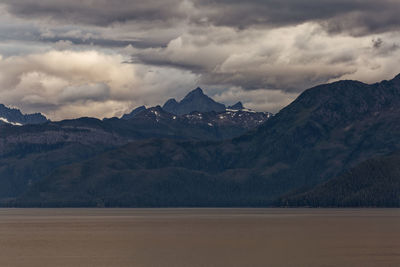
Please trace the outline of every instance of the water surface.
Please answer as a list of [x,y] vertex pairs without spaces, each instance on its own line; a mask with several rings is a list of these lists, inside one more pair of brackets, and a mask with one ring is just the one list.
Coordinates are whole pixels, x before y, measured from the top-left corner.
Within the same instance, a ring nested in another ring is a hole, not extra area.
[[363,266],[400,266],[400,209],[205,209],[0,209],[0,266],[58,267],[69,266],[80,267],[169,266],[177,267],[204,266],[264,266]]

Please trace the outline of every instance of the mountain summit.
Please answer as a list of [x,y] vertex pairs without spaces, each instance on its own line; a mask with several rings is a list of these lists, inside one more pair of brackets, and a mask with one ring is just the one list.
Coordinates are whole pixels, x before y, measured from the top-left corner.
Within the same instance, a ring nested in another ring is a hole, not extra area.
[[146,107],[145,106],[141,106],[137,108],[132,111],[131,113],[123,115],[121,119],[126,120],[130,119],[136,116],[137,114],[141,113],[141,112],[146,110]]
[[177,115],[181,115],[188,114],[195,111],[202,112],[209,112],[213,111],[218,112],[223,112],[227,108],[223,104],[216,102],[208,96],[204,94],[203,90],[199,87],[194,90],[188,93],[182,100],[183,101],[178,102],[174,99],[170,99],[164,104],[163,109],[169,112]]

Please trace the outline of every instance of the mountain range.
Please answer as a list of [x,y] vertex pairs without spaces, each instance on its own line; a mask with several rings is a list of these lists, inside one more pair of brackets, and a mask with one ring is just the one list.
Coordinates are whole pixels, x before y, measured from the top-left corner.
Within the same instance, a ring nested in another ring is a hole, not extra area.
[[[190,114],[176,115],[167,112],[159,106],[149,108],[141,107],[119,119],[115,118],[101,120],[93,118],[82,118],[57,122],[46,121],[40,124],[29,124],[16,126],[10,123],[6,123],[0,127],[0,199],[8,199],[17,197],[38,181],[47,176],[57,168],[64,165],[83,161],[106,151],[114,149],[126,144],[139,141],[158,138],[178,140],[219,140],[232,138],[240,135],[260,125],[272,116],[268,113],[239,110],[226,110],[218,113],[214,111],[202,113],[192,110]],[[13,118],[5,116],[11,122]]]
[[[19,141],[28,133],[42,133],[44,125],[19,127],[9,126],[2,129],[0,138],[4,138],[6,132],[18,137],[15,143],[3,142],[5,154],[0,161],[0,174],[10,174],[8,179],[0,179],[1,188],[12,188],[16,191],[11,195],[2,190],[3,206],[82,206],[133,207],[214,206],[400,206],[399,183],[400,178],[396,166],[400,149],[400,75],[391,80],[373,84],[347,80],[317,86],[305,91],[292,103],[273,116],[269,116],[260,126],[248,128],[246,133],[234,137],[206,138],[197,131],[190,131],[191,137],[187,138],[188,134],[165,134],[172,130],[170,121],[185,121],[183,125],[191,125],[190,121],[205,121],[204,126],[226,118],[240,118],[240,112],[253,115],[253,112],[226,108],[222,111],[201,112],[179,115],[180,108],[171,113],[160,107],[143,109],[127,119],[109,119],[101,121],[87,118],[78,120],[43,124],[49,128],[46,135],[41,134],[36,139],[54,140],[44,145],[39,140],[37,146]],[[164,121],[164,115],[168,123],[157,131],[140,131],[132,138],[129,126],[132,119],[138,123],[131,129],[140,129],[140,123],[151,121],[159,123]],[[60,128],[68,132],[69,140],[51,136]],[[15,168],[24,161],[24,168]],[[200,90],[195,90],[194,95],[201,95]],[[34,179],[26,179],[37,173]]]
[[48,121],[46,117],[39,113],[31,114],[22,114],[20,110],[6,107],[5,105],[1,104],[0,105],[0,125],[5,124],[9,124],[13,125],[20,126],[28,124],[39,124],[44,123]]

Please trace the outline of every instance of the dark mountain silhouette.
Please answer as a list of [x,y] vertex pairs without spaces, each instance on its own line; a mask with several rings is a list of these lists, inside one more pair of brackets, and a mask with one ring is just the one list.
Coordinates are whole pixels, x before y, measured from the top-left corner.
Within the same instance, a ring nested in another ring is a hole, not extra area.
[[237,110],[243,110],[244,108],[243,104],[239,101],[238,103],[237,101],[237,103],[233,105],[228,107],[228,109]]
[[179,103],[173,98],[168,100],[167,100],[165,104],[163,105],[163,109],[173,114],[177,114],[177,109],[179,105]]
[[200,87],[195,89],[185,96],[185,97],[182,101],[178,102],[174,99],[170,99],[164,104],[163,109],[171,113],[179,115],[188,114],[195,111],[200,112],[210,112],[212,111],[217,112],[222,112],[226,110],[225,105],[216,102],[212,99],[203,93],[203,91]]
[[390,155],[367,160],[344,174],[325,183],[320,185],[308,192],[281,198],[277,203],[278,205],[289,206],[333,207],[400,207],[400,153],[395,153]]
[[267,120],[271,114],[238,111],[234,112],[228,111],[220,113],[213,112],[205,113],[194,112],[190,114],[180,116],[169,113],[158,106],[148,109],[141,107],[128,114],[121,119],[115,118],[100,120],[92,118],[84,118],[54,122],[49,122],[38,125],[12,126],[8,124],[0,127],[0,199],[16,197],[26,191],[29,186],[49,175],[54,169],[64,165],[82,161],[109,150],[114,149],[132,142],[137,142],[141,140],[159,138],[166,138],[176,140],[221,140],[236,137],[258,126]]
[[342,174],[364,161],[400,150],[400,75],[392,80],[370,85],[355,81],[342,81],[318,86],[305,91],[291,104],[265,122],[262,126],[240,137],[224,141],[203,141],[199,142],[165,139],[132,142],[114,150],[102,153],[88,160],[59,168],[49,176],[32,185],[28,191],[14,203],[15,205],[64,206],[72,205],[93,206],[97,205],[114,206],[257,206],[274,205],[283,195],[305,192]]
[[132,111],[131,113],[123,115],[121,119],[122,119],[126,120],[131,119],[141,112],[147,109],[146,108],[145,106],[141,106],[137,108]]
[[0,104],[0,124],[24,125],[29,124],[37,124],[44,123],[48,121],[45,116],[39,113],[31,114],[22,114],[20,110],[16,109],[13,109],[9,108],[2,104]]

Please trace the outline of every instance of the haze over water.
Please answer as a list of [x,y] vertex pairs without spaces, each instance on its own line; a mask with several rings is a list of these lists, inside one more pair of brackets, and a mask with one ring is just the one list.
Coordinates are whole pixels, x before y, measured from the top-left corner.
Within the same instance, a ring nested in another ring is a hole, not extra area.
[[0,209],[0,266],[28,266],[32,267],[77,266],[115,267],[130,266],[255,266],[400,266],[400,210],[396,209],[257,209]]

